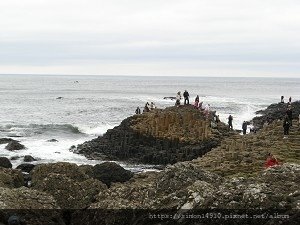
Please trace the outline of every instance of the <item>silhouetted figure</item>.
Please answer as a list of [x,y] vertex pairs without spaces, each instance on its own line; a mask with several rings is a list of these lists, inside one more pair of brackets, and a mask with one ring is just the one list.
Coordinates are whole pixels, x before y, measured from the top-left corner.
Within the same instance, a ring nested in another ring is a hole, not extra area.
[[247,123],[245,120],[242,125],[243,135],[245,135],[247,130]]
[[290,98],[289,96],[289,104],[291,104],[292,100],[291,96]]
[[137,114],[141,114],[141,111],[139,107],[138,106],[135,112]]
[[176,103],[174,104],[178,107],[179,107],[181,98],[181,93],[180,90],[177,94],[176,99]]
[[281,96],[281,103],[284,103],[284,96]]
[[198,108],[199,100],[199,95],[197,95],[195,99],[194,107],[197,108]]
[[229,129],[233,129],[233,127],[232,123],[233,119],[232,115],[229,115],[228,120]]
[[292,125],[292,121],[293,115],[291,105],[289,105],[286,111],[286,116],[287,114],[289,121],[291,127]]
[[143,113],[151,111],[149,109],[149,105],[148,101],[145,105],[143,112]]
[[288,116],[289,115],[286,115],[283,122],[284,134],[285,135],[289,135],[290,122]]
[[189,104],[189,94],[186,89],[183,94],[184,100],[184,105]]
[[219,115],[216,115],[215,122],[218,123],[220,122]]
[[199,102],[198,107],[198,108],[201,112],[203,110],[202,105],[203,107],[203,102]]

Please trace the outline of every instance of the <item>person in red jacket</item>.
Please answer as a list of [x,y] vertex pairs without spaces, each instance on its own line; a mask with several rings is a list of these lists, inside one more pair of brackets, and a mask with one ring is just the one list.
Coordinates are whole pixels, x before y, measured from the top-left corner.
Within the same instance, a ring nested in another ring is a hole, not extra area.
[[267,159],[265,163],[265,168],[269,168],[274,166],[279,165],[279,163],[277,159],[270,153],[268,153],[268,155]]

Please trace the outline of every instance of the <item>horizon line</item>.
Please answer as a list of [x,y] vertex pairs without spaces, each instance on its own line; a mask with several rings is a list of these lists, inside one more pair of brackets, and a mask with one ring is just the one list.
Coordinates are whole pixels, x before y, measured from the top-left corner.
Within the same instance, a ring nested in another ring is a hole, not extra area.
[[198,77],[209,78],[273,78],[271,79],[277,78],[281,79],[286,78],[292,78],[299,79],[300,77],[292,76],[251,76],[247,75],[243,76],[230,76],[202,75],[138,75],[118,74],[70,74],[55,74],[41,73],[43,74],[37,73],[0,73],[0,76],[7,75],[23,75],[27,76],[31,75],[36,76],[107,76],[105,77],[110,76],[118,77],[116,76],[131,77],[185,77],[194,78]]

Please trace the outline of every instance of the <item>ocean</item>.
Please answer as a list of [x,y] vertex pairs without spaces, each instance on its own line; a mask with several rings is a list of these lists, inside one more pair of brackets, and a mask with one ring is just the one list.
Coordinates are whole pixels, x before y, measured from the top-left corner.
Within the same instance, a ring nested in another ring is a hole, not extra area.
[[[72,153],[68,150],[72,145],[76,145],[92,139],[104,133],[109,129],[117,125],[124,119],[134,114],[137,105],[143,108],[146,102],[154,102],[159,109],[174,105],[175,101],[163,97],[176,96],[176,92],[187,90],[190,95],[190,103],[193,103],[197,93],[204,105],[210,104],[212,110],[216,110],[221,120],[226,123],[230,113],[233,117],[233,125],[235,129],[241,129],[243,121],[252,119],[255,115],[255,111],[266,108],[269,104],[279,102],[282,94],[286,101],[291,96],[293,100],[300,100],[300,79],[292,78],[228,78],[206,77],[182,77],[104,76],[30,75],[0,75],[0,99],[1,103],[0,118],[0,137],[10,137],[19,141],[26,146],[26,150],[12,151],[5,150],[5,145],[0,145],[0,156],[10,157],[17,156],[22,158],[12,161],[14,167],[20,164],[24,155],[31,155],[40,160],[34,163],[41,163],[63,161],[81,164],[96,164],[102,162],[94,160],[88,160],[84,156]],[[151,169],[150,165],[136,165],[118,162],[122,166],[136,172]],[[55,139],[59,142],[47,142],[51,139]]]

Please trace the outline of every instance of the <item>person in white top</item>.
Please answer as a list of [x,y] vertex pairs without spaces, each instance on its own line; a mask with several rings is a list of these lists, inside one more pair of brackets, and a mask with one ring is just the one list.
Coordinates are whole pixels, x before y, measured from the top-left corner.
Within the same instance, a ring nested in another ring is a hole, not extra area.
[[176,99],[176,104],[174,104],[178,107],[179,107],[181,98],[183,97],[181,97],[181,93],[180,90],[177,94]]

